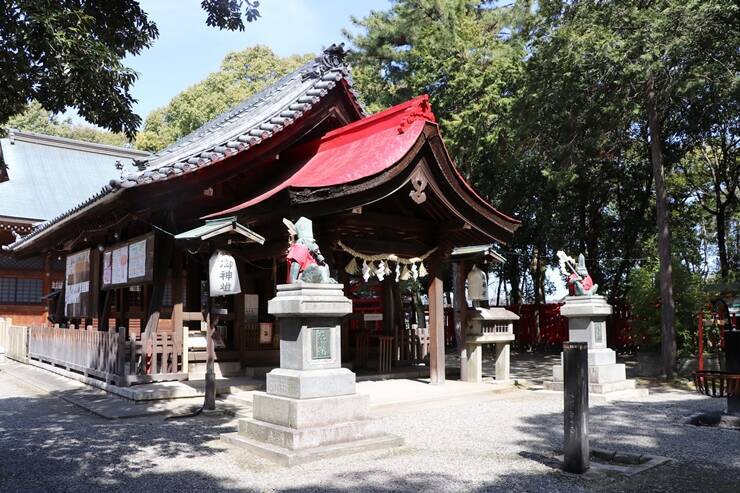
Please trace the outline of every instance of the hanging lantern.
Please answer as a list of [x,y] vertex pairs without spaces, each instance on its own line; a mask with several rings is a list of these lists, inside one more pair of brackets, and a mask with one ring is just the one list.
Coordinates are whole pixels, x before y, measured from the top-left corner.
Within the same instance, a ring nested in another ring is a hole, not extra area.
[[355,275],[358,271],[358,267],[356,259],[353,257],[350,261],[345,268],[345,272],[350,275]]

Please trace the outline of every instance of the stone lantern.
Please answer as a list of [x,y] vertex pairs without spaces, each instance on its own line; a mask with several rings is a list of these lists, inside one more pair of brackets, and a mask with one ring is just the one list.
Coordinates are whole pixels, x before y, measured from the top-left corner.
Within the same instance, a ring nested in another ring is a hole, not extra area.
[[465,337],[466,353],[464,380],[469,382],[478,383],[482,382],[482,345],[487,344],[495,344],[495,377],[497,381],[507,381],[510,376],[510,344],[514,340],[513,321],[520,319],[515,313],[500,307],[488,308],[476,307],[468,311],[466,332]]

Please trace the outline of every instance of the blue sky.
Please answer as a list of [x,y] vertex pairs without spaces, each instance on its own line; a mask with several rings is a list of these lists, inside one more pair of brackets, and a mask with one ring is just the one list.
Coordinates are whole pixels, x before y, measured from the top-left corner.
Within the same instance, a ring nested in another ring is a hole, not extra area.
[[390,0],[260,0],[261,19],[246,25],[245,32],[228,32],[205,26],[206,13],[200,8],[200,0],[140,0],[141,7],[157,25],[160,35],[151,48],[134,57],[127,58],[124,63],[140,74],[132,93],[139,100],[134,109],[144,119],[151,110],[164,105],[174,96],[187,87],[203,79],[210,73],[217,70],[222,59],[227,53],[257,44],[267,45],[281,57],[296,53],[316,52],[333,43],[344,41],[341,32],[343,28],[350,28],[350,16],[364,17],[372,10],[384,10],[390,7]]

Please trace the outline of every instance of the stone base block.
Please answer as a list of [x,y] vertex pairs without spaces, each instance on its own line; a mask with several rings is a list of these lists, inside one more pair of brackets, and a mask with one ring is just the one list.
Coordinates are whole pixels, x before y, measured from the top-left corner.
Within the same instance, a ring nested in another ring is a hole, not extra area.
[[340,443],[335,443],[313,448],[294,450],[279,447],[266,443],[256,441],[238,433],[220,435],[222,439],[233,445],[244,448],[257,455],[268,459],[285,466],[290,466],[363,452],[400,446],[405,442],[401,437],[385,434],[369,438]]
[[[589,374],[589,384],[603,384],[615,382],[620,382],[626,380],[626,370],[624,364],[612,364],[610,365],[602,365],[592,366],[590,364],[588,370]],[[553,365],[553,381],[563,381],[563,370],[561,365]]]
[[[623,380],[623,381],[599,384],[595,383],[589,383],[589,398],[590,402],[601,402],[619,400],[628,400],[638,398],[646,397],[649,393],[647,389],[637,389],[635,380]],[[556,391],[563,391],[564,385],[563,381],[545,381],[543,386],[545,390]]]
[[335,423],[361,421],[369,418],[369,396],[362,394],[357,394],[309,399],[296,399],[270,395],[263,392],[255,392],[253,398],[253,417],[257,420],[296,429],[326,426]]
[[267,392],[268,394],[299,399],[307,399],[355,394],[355,374],[347,368],[339,368],[319,370],[297,370],[277,368],[266,375]]
[[378,422],[367,419],[363,420],[330,424],[325,426],[297,429],[256,420],[252,418],[244,418],[239,420],[238,431],[247,438],[263,443],[290,450],[298,450],[377,437],[382,435]]

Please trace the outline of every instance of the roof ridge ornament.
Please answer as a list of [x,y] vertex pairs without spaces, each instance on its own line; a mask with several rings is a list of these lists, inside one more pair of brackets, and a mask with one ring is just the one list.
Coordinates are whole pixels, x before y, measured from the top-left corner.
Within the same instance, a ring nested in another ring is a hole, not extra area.
[[406,117],[399,125],[397,129],[398,133],[403,134],[415,121],[428,121],[434,123],[436,122],[436,118],[432,110],[428,95],[423,95],[412,105],[405,110]]
[[344,59],[347,52],[344,47],[344,43],[334,43],[323,50],[323,51],[315,60],[308,71],[303,74],[302,79],[304,81],[310,78],[319,78],[325,73],[333,69],[344,67]]

